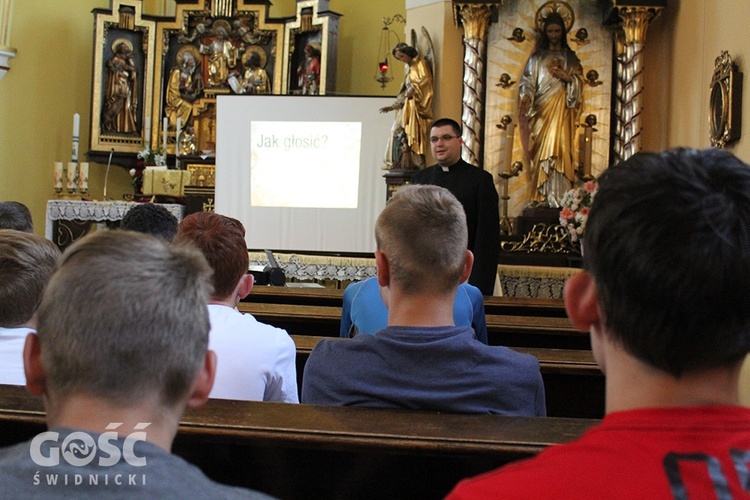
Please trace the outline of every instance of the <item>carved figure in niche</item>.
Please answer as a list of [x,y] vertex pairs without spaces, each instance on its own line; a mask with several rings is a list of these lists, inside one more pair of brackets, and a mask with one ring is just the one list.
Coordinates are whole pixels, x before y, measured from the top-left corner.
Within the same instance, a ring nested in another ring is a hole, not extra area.
[[[413,46],[400,42],[392,50],[394,57],[407,65],[404,83],[393,104],[379,109],[381,113],[397,111],[387,146],[384,160],[386,169],[398,168],[407,163],[410,167],[425,168],[425,155],[429,145],[428,136],[431,123],[433,119],[432,108],[432,100],[434,96],[432,58],[432,42],[426,30],[421,28],[429,47],[425,58],[421,57],[416,48],[416,33],[412,32]],[[400,153],[401,143],[399,138],[401,133],[405,134],[409,148],[410,159],[405,160]]]
[[210,87],[218,87],[225,84],[231,70],[237,66],[238,50],[229,38],[228,23],[222,20],[214,22],[213,36],[204,38],[201,42],[200,49],[200,53],[208,55],[207,82]]
[[298,76],[298,84],[301,89],[302,95],[318,95],[320,87],[321,53],[321,46],[319,42],[311,42],[304,47],[305,60],[298,68],[297,72]]
[[110,60],[106,62],[107,74],[105,92],[105,100],[102,115],[102,129],[106,132],[131,133],[136,132],[136,120],[137,96],[136,92],[137,86],[137,71],[131,55],[133,48],[131,42],[125,39],[116,39],[112,46],[114,54]]
[[[574,180],[574,161],[573,157],[576,127],[582,106],[583,79],[581,61],[567,45],[566,34],[569,29],[560,13],[552,11],[537,21],[542,23],[535,49],[527,61],[520,81],[519,96],[519,127],[523,148],[531,165],[532,179],[532,192],[530,196],[532,203],[558,208],[563,194],[570,189]],[[567,18],[572,19],[572,11]]]
[[202,22],[198,22],[195,26],[191,32],[189,36],[182,34],[178,36],[178,42],[183,43],[181,44],[191,43],[197,39],[195,38],[201,37],[205,34],[206,30],[206,25]]
[[238,83],[237,89],[233,87],[236,93],[245,94],[265,94],[271,92],[270,78],[264,68],[265,64],[265,55],[259,47],[250,47],[243,58],[243,64],[245,71]]
[[194,155],[197,149],[196,142],[196,137],[194,132],[194,128],[192,125],[188,125],[181,133],[179,139],[178,137],[179,151],[180,155]]
[[196,72],[198,64],[196,59],[195,46],[185,46],[178,52],[177,57],[179,66],[173,69],[168,82],[165,109],[166,114],[169,120],[170,128],[175,128],[177,119],[186,124],[192,115],[192,104],[201,94],[203,90],[203,83],[200,71]]

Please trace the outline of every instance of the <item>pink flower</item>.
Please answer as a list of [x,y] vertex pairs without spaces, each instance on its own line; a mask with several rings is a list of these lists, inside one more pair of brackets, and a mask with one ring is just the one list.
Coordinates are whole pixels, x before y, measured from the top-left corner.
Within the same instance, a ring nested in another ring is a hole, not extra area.
[[596,186],[594,181],[587,181],[583,186],[585,190],[589,193],[593,193],[596,189]]
[[582,216],[586,216],[588,215],[590,210],[589,207],[583,207],[579,212]]
[[561,211],[560,212],[560,218],[563,219],[569,220],[574,218],[575,217],[575,213],[568,207],[563,207]]

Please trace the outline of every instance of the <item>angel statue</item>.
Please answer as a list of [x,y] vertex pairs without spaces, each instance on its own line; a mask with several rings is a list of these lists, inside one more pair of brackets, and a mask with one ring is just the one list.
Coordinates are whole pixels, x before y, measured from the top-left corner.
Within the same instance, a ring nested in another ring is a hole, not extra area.
[[[434,53],[431,38],[423,26],[421,30],[428,46],[424,58],[418,54],[416,33],[412,29],[412,45],[400,42],[392,50],[394,57],[406,64],[406,75],[401,89],[393,104],[380,109],[381,113],[396,111],[395,119],[391,130],[385,155],[385,169],[406,168],[425,168],[425,155],[429,146],[428,137],[430,125],[433,119],[432,106],[433,94]],[[404,153],[403,140],[405,136],[408,147],[408,153]]]

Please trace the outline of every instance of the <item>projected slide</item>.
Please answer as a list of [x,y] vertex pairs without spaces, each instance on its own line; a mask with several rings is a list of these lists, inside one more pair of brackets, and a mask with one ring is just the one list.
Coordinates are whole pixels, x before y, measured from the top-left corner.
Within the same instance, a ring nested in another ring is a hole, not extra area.
[[247,248],[298,251],[345,252],[372,253],[375,249],[374,224],[385,203],[387,189],[383,171],[385,149],[394,119],[392,114],[379,113],[379,109],[393,104],[393,97],[296,96],[248,95],[246,96],[217,96],[217,128],[215,206],[216,212],[239,219],[245,225]]
[[363,125],[359,122],[298,122],[252,121],[250,125],[250,204],[254,207],[325,208],[356,209],[358,204],[360,151]]

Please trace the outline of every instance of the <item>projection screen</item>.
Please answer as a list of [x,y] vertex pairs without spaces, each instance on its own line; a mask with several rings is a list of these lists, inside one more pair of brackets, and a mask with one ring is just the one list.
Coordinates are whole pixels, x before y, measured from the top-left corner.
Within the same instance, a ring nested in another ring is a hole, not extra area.
[[215,207],[217,212],[241,220],[246,227],[248,248],[261,249],[337,252],[371,252],[375,251],[374,222],[385,204],[386,189],[382,167],[386,144],[394,119],[393,113],[381,114],[379,108],[392,104],[394,98],[319,96],[219,96],[217,100],[217,133]]

